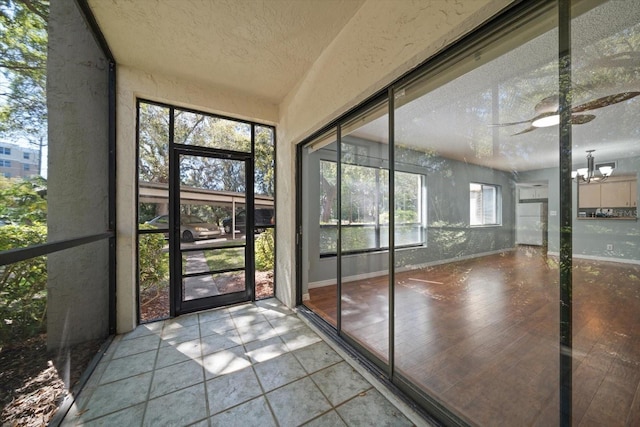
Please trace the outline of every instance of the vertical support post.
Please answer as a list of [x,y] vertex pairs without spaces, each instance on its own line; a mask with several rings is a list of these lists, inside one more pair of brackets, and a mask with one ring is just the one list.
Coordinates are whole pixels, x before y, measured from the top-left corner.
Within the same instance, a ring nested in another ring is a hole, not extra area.
[[[117,266],[116,259],[117,253],[116,238],[117,234],[116,223],[116,197],[117,193],[116,174],[116,62],[110,59],[108,73],[108,112],[109,110],[108,121],[109,132],[108,139],[108,151],[109,155],[108,164],[108,190],[109,198],[108,219],[109,229],[114,233],[109,239],[109,335],[115,334],[117,329],[116,318],[116,280],[117,274],[116,270]],[[42,151],[42,141],[41,139],[40,152],[40,159]]]
[[560,172],[559,182],[560,222],[560,256],[559,260],[560,304],[560,332],[559,337],[560,359],[559,385],[560,389],[560,402],[559,425],[564,426],[570,426],[572,419],[572,221],[573,217],[572,206],[572,179],[571,175],[572,159],[571,113],[572,95],[571,56],[571,0],[559,0],[558,5],[559,51],[559,102],[560,124],[559,144]]
[[175,117],[175,110],[172,106],[169,110],[169,184],[168,188],[169,192],[169,245],[170,249],[169,253],[170,263],[170,317],[174,317],[181,312],[182,292],[180,241],[180,209],[179,200],[175,199],[179,192],[179,155],[174,146]]
[[338,124],[336,138],[337,142],[336,153],[336,191],[337,195],[336,200],[338,225],[337,223],[337,247],[336,268],[337,290],[337,320],[336,325],[338,334],[342,335],[342,312],[341,308],[342,282],[342,209],[342,199],[341,195],[342,191],[342,180],[341,157],[342,153],[341,140],[341,126]]
[[394,355],[395,337],[395,268],[395,152],[394,148],[395,142],[394,134],[395,120],[395,90],[391,86],[388,91],[388,114],[389,118],[388,122],[389,130],[388,128],[389,152],[388,151],[389,162],[389,258],[388,262],[389,268],[389,334],[389,355],[388,374],[390,379],[393,380],[395,363]]

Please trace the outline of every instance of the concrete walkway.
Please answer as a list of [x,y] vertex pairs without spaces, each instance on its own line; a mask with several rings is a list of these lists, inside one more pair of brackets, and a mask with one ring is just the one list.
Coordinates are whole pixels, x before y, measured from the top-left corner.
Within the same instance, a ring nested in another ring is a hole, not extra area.
[[[220,295],[221,293],[217,287],[211,275],[204,275],[200,276],[190,277],[184,279],[184,300],[190,300],[206,297]],[[203,251],[196,251],[192,252],[186,252],[186,262],[185,273],[189,274],[206,271],[210,270]]]

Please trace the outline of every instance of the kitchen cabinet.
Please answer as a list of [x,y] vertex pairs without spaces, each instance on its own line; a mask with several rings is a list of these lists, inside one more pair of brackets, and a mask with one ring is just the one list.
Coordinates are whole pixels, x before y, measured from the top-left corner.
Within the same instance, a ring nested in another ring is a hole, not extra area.
[[521,187],[519,191],[519,200],[525,200],[548,199],[548,187],[544,186],[538,187]]
[[629,207],[631,202],[631,181],[622,181],[620,182],[606,182],[601,184],[601,207]]
[[597,208],[601,207],[600,201],[601,195],[601,185],[596,183],[584,184],[580,183],[578,187],[579,189],[578,199],[580,208]]
[[588,184],[579,183],[578,204],[579,208],[616,208],[637,207],[637,179],[628,177],[619,177],[616,179],[610,179],[602,183],[592,182]]

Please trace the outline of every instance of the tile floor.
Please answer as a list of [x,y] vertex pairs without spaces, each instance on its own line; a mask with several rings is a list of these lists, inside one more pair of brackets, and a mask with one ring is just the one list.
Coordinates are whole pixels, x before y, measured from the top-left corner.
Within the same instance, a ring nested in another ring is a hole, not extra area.
[[[370,376],[337,348],[332,348],[305,322],[274,298],[253,304],[246,304],[187,315],[174,319],[140,326],[128,334],[116,337],[63,421],[63,426],[287,426],[384,426],[425,425],[424,421],[391,395],[388,399],[364,377]],[[389,399],[402,408],[402,413]]]

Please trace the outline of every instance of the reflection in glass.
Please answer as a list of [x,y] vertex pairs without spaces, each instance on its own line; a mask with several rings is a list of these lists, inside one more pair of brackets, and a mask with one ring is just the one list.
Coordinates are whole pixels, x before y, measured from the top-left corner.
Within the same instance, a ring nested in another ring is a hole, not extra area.
[[[574,197],[578,207],[573,223],[573,418],[575,424],[622,425],[638,425],[640,421],[639,367],[640,363],[640,298],[638,294],[640,283],[640,230],[637,222],[622,218],[637,218],[637,183],[640,161],[639,127],[640,101],[639,94],[638,76],[640,66],[640,1],[619,2],[610,0],[584,12],[576,9],[571,22],[572,40],[573,118],[588,115],[593,118],[588,122],[573,126],[573,171],[586,166],[585,151],[595,150],[595,169],[607,164],[615,166],[614,173],[602,184],[599,173],[588,183],[573,183]],[[585,106],[592,109],[580,111]]]
[[[395,170],[417,169],[426,175],[427,245],[409,249],[395,248],[395,367],[397,372],[458,415],[480,425],[555,425],[558,419],[558,271],[549,260],[544,246],[516,246],[514,238],[516,205],[515,182],[549,181],[549,170],[557,169],[558,127],[530,129],[531,124],[525,120],[539,101],[557,90],[557,59],[546,43],[557,43],[555,33],[550,32],[528,40],[519,38],[513,30],[509,35],[479,49],[483,54],[458,63],[454,70],[417,80],[398,90],[395,105]],[[549,195],[542,203],[557,204],[557,196]],[[400,186],[395,182],[396,205]]]
[[302,283],[303,303],[333,326],[337,326],[337,266],[335,257],[321,257],[323,248],[337,248],[337,232],[332,234],[324,231],[327,226],[336,229],[335,215],[337,190],[336,171],[337,157],[336,130],[333,129],[312,142],[303,149],[302,203]]
[[[387,105],[384,103],[365,112],[343,126],[340,163],[341,173],[340,185],[341,201],[337,218],[341,235],[341,330],[386,363],[389,356],[388,338],[389,322],[389,294],[388,251],[383,249],[389,247],[388,225],[389,221],[389,179],[388,144],[370,140],[371,129],[388,129]],[[385,131],[376,134],[382,142],[388,141]],[[406,205],[409,210],[411,196],[407,195]]]

